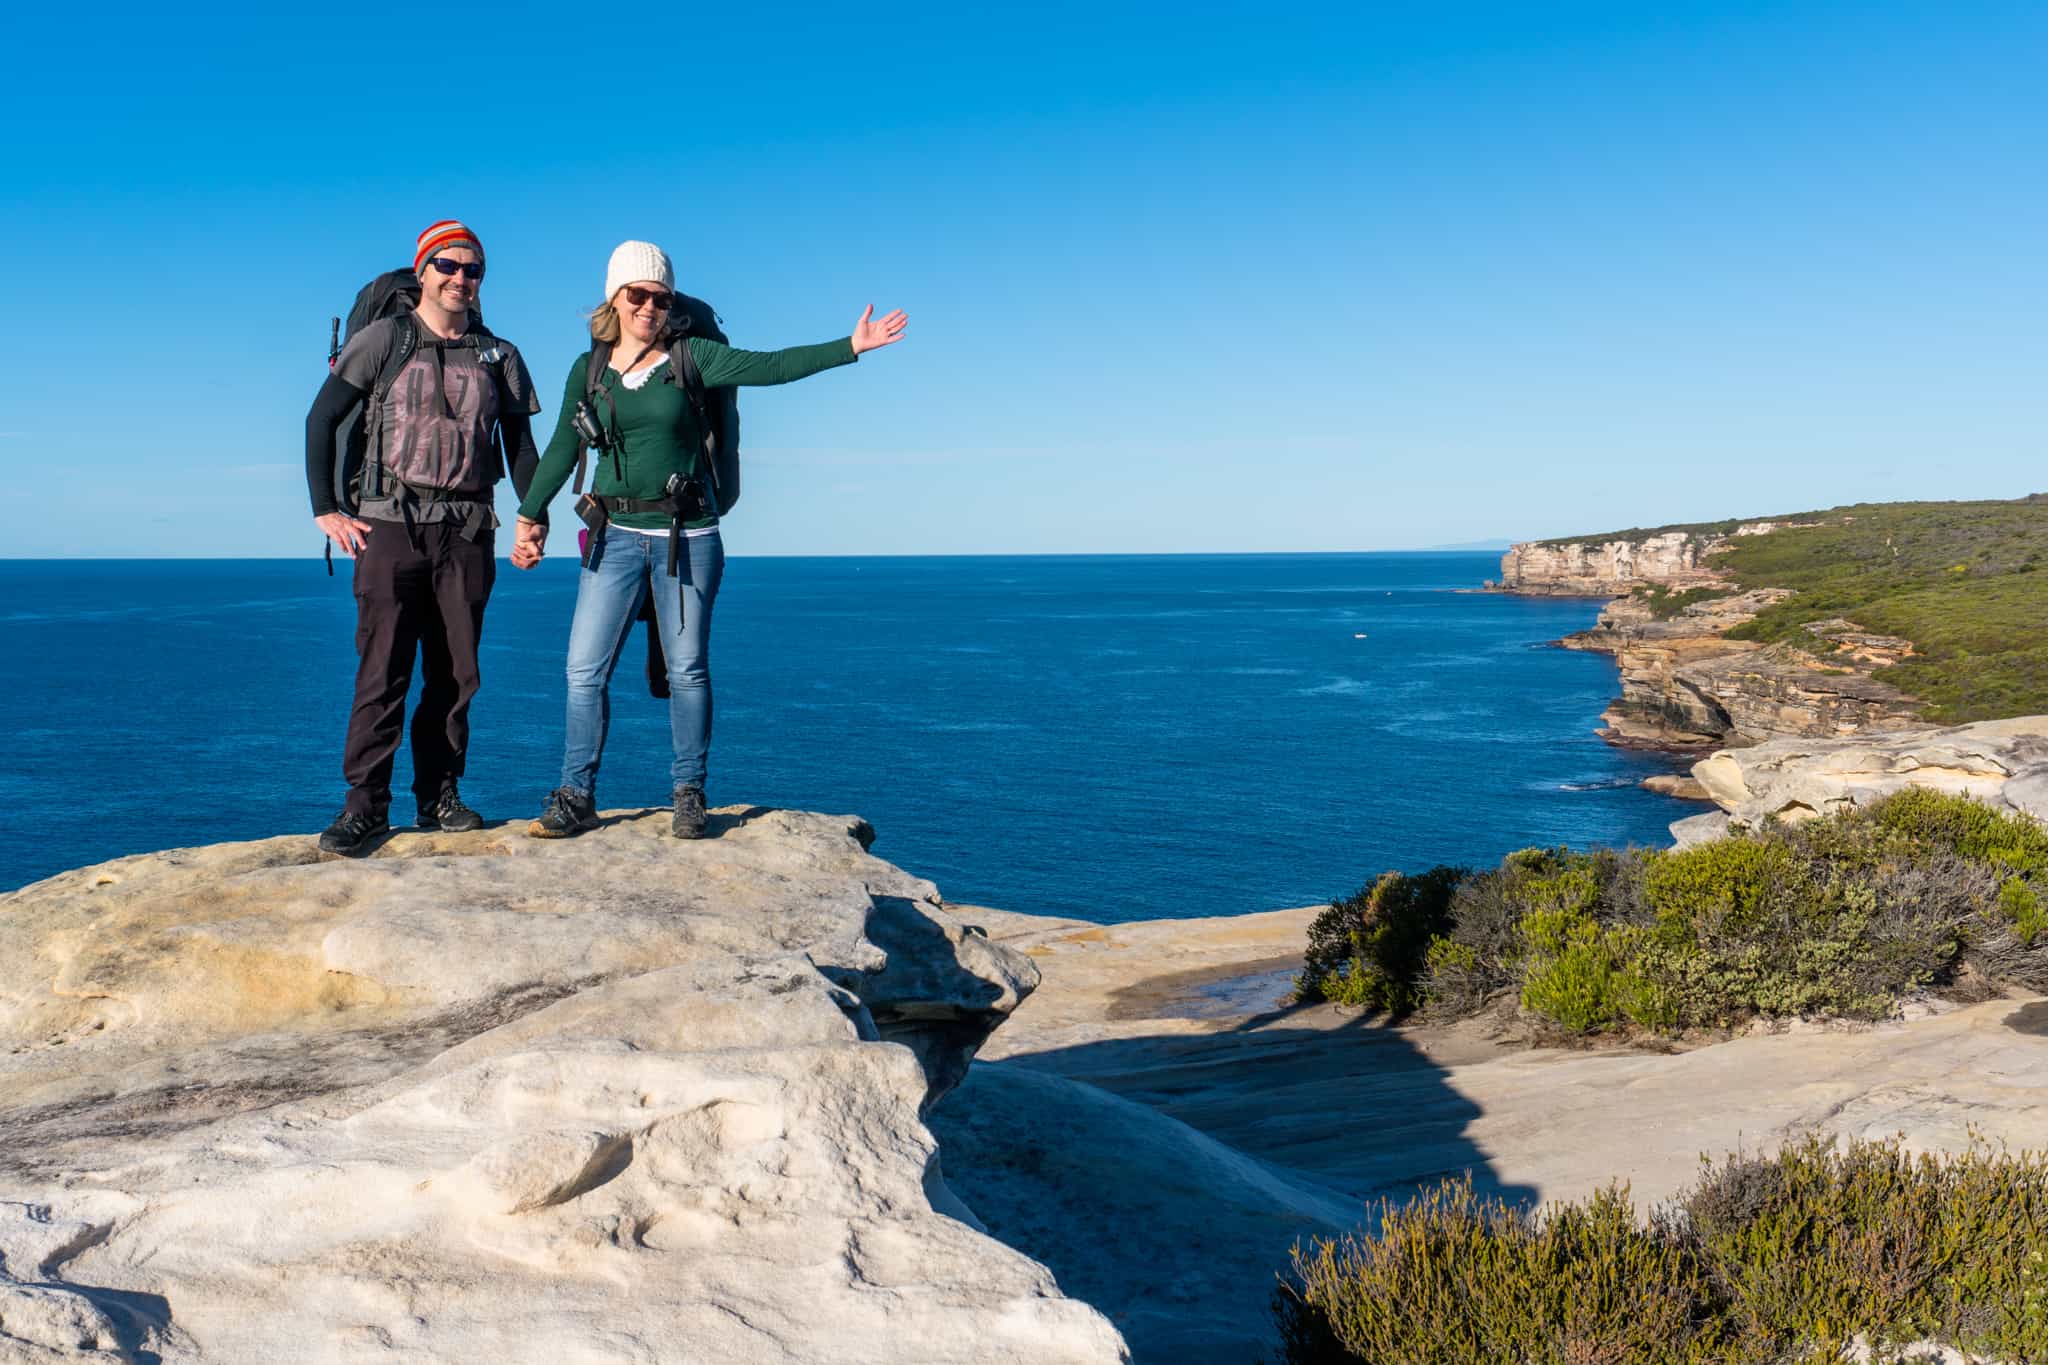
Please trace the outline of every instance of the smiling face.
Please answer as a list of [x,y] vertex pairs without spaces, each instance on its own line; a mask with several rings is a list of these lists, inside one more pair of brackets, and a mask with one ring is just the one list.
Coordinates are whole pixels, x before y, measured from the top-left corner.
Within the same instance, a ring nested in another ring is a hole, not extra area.
[[657,282],[643,280],[626,285],[614,294],[612,302],[620,320],[623,339],[639,346],[652,345],[667,326],[672,297],[666,287]]
[[452,245],[438,250],[422,264],[418,273],[424,302],[456,316],[474,308],[480,292],[481,278],[472,281],[461,268],[445,274],[436,262],[459,266],[463,265],[480,266],[483,259],[475,249],[463,245]]

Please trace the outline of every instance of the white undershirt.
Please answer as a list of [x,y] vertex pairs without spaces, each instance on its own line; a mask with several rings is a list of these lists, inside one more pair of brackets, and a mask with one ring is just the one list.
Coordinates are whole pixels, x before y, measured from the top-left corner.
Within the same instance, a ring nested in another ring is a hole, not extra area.
[[[664,356],[657,363],[621,376],[621,383],[629,390],[638,392],[660,371],[671,362]],[[648,536],[667,537],[671,533],[669,527],[641,528],[614,524],[618,529]],[[692,528],[685,531],[686,538],[696,538],[718,534],[719,527],[715,524],[700,528]]]

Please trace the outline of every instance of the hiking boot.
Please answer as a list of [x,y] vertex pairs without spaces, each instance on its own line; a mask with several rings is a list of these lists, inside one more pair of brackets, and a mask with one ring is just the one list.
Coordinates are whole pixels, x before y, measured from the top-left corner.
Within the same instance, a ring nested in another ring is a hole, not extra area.
[[318,847],[323,852],[352,856],[366,851],[371,844],[391,830],[384,812],[367,813],[345,808],[319,837]]
[[676,789],[674,793],[674,813],[672,823],[672,832],[675,838],[693,840],[701,837],[705,830],[707,817],[704,792],[701,786],[693,784]]
[[596,827],[597,819],[592,797],[563,786],[551,792],[547,799],[541,816],[529,824],[528,835],[539,838],[567,838]]
[[464,832],[479,829],[484,823],[482,817],[461,799],[456,784],[451,781],[446,784],[432,805],[420,808],[415,827],[424,830],[441,830],[451,832]]

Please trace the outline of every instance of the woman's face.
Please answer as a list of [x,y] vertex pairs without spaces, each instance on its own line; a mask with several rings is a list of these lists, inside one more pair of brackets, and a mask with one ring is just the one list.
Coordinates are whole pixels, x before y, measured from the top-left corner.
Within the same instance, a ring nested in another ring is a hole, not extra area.
[[641,345],[651,344],[665,328],[674,297],[664,286],[652,281],[639,281],[622,287],[614,297],[613,304],[619,316],[624,336]]

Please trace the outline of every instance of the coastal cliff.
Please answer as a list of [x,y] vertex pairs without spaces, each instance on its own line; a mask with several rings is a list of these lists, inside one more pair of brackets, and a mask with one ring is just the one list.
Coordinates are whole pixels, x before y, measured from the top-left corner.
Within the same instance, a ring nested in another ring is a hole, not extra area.
[[1778,736],[1837,737],[1923,725],[1923,703],[1875,674],[1915,655],[1912,641],[1867,630],[1840,617],[1808,621],[1792,640],[1762,641],[1730,636],[1773,608],[1796,610],[1795,589],[1747,586],[1730,571],[1729,557],[1743,541],[1821,526],[1823,520],[1810,517],[1660,531],[1578,541],[1518,543],[1504,557],[1496,590],[1524,594],[1612,597],[1593,628],[1558,642],[1566,648],[1611,654],[1618,664],[1622,694],[1602,713],[1601,737],[1621,746],[1684,750],[1759,743]]
[[1603,712],[1601,736],[1621,746],[1696,748],[1759,743],[1778,736],[1831,737],[1912,728],[1922,724],[1919,702],[1873,675],[1874,670],[1912,655],[1911,642],[1860,631],[1848,621],[1828,620],[1809,624],[1810,647],[1727,638],[1729,632],[1793,594],[1783,589],[1760,589],[1690,602],[1668,615],[1660,615],[1653,599],[1634,595],[1609,603],[1592,629],[1564,638],[1563,647],[1612,654],[1618,665],[1622,694]]
[[934,887],[866,853],[871,831],[858,819],[756,809],[719,812],[701,844],[666,838],[667,812],[616,815],[574,842],[535,841],[509,829],[394,836],[367,860],[321,860],[310,835],[142,855],[64,874],[0,897],[0,1361],[453,1361],[1118,1362],[1129,1352],[1101,1312],[1063,1295],[1045,1267],[990,1237],[946,1184],[924,1115],[964,1078],[973,1053],[1039,982],[1034,964],[945,911]]
[[1704,560],[1723,538],[1683,532],[1668,532],[1641,537],[1590,541],[1517,543],[1503,556],[1500,580],[1491,586],[1503,591],[1532,595],[1612,597],[1649,585],[1683,589],[1712,584],[1720,580]]

